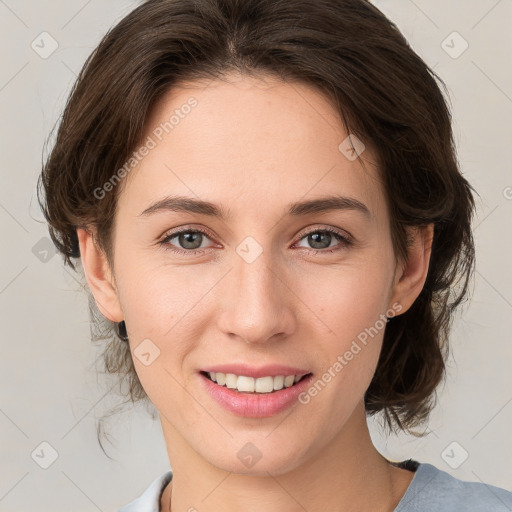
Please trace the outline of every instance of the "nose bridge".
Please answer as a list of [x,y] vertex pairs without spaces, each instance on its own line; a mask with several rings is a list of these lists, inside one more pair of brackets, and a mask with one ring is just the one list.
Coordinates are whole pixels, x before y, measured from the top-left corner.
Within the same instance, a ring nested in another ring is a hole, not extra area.
[[258,247],[253,241],[249,240],[246,246],[243,241],[237,249],[237,253],[233,255],[233,269],[226,293],[228,298],[225,302],[225,307],[222,314],[221,327],[224,332],[232,335],[236,335],[250,343],[264,342],[276,334],[290,333],[293,325],[293,316],[286,301],[285,286],[277,265],[270,251],[263,251],[262,246]]
[[238,292],[240,298],[249,304],[252,302],[255,306],[261,303],[270,305],[270,301],[277,299],[276,294],[277,277],[276,276],[275,264],[268,253],[264,254],[263,253],[250,263],[242,258],[235,263],[235,275],[238,280]]

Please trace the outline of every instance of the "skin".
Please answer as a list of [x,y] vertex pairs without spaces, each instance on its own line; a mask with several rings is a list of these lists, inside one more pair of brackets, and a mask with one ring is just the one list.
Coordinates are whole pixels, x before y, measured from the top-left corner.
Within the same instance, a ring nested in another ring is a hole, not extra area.
[[[310,369],[318,379],[351,345],[358,335],[398,303],[402,315],[419,295],[427,274],[433,228],[411,229],[414,239],[406,261],[398,261],[392,248],[387,205],[370,143],[358,159],[351,161],[337,148],[347,136],[335,110],[320,92],[305,84],[284,82],[262,74],[257,78],[232,74],[219,81],[183,83],[166,94],[149,115],[145,137],[193,95],[199,104],[124,178],[115,216],[113,267],[94,242],[91,230],[78,230],[81,257],[87,280],[101,313],[114,322],[125,320],[136,370],[146,392],[158,410],[174,478],[161,496],[161,510],[236,511],[393,511],[415,474],[391,466],[371,443],[362,399],[375,371],[382,344],[384,328],[306,405],[298,403],[280,414],[265,419],[243,418],[224,410],[204,392],[197,371],[206,365],[240,361],[256,366],[277,362]],[[170,194],[212,201],[233,215],[225,221],[202,214],[166,210],[143,218],[139,214],[156,200]],[[355,210],[337,210],[294,217],[285,214],[289,203],[335,195],[354,197],[369,207],[370,218]],[[166,245],[190,252],[181,256],[159,244],[172,229],[206,229],[213,236],[204,236],[196,256],[174,236]],[[315,254],[308,233],[330,228],[351,236],[354,244],[346,246],[333,236]],[[250,264],[238,255],[235,248],[249,235],[262,247],[262,254]],[[133,353],[146,337],[160,350],[160,355],[147,367]],[[261,452],[261,459],[248,469],[236,455],[250,441]]]

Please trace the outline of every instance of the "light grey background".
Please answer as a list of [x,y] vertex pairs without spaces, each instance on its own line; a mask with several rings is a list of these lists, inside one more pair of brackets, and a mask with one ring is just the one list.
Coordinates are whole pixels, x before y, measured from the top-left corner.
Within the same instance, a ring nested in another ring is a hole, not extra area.
[[[100,351],[90,341],[87,297],[81,293],[73,271],[63,267],[61,256],[46,252],[48,233],[36,200],[35,187],[41,164],[44,143],[61,112],[73,82],[84,61],[108,29],[139,3],[131,0],[55,0],[40,2],[24,0],[0,0],[1,55],[0,82],[1,121],[0,126],[1,161],[0,216],[2,243],[0,273],[1,348],[0,367],[0,511],[114,511],[141,493],[154,478],[169,468],[160,425],[140,407],[112,418],[108,424],[114,445],[104,446],[112,459],[107,458],[97,443],[95,420],[120,399],[108,392],[112,385],[96,374],[94,362]],[[512,273],[510,269],[512,200],[511,144],[512,84],[511,60],[512,44],[512,0],[378,0],[374,2],[397,24],[416,51],[441,75],[449,89],[462,170],[480,194],[475,232],[477,247],[477,266],[473,298],[454,327],[447,385],[439,390],[440,401],[429,422],[429,435],[421,439],[404,436],[385,438],[374,421],[370,421],[372,437],[380,452],[395,461],[411,457],[431,463],[461,479],[485,482],[512,490],[512,380],[511,363]],[[43,59],[30,45],[39,44],[44,30],[59,43],[55,52]],[[51,461],[53,448],[59,456],[46,470],[40,466]]]

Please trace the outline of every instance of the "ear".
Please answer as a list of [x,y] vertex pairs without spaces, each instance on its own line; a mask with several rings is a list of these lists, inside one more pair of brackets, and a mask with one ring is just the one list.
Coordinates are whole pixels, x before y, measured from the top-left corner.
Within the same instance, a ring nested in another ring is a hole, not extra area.
[[389,304],[399,303],[402,307],[399,313],[405,313],[412,305],[420,293],[424,285],[428,271],[432,245],[434,228],[434,224],[433,223],[420,227],[410,226],[406,227],[406,231],[412,242],[408,249],[407,260],[398,265],[395,274],[392,292],[392,297]]
[[94,297],[99,310],[108,319],[114,322],[120,322],[124,317],[119,301],[114,279],[105,254],[98,246],[92,231],[79,228],[77,233],[79,244],[81,260],[89,287]]

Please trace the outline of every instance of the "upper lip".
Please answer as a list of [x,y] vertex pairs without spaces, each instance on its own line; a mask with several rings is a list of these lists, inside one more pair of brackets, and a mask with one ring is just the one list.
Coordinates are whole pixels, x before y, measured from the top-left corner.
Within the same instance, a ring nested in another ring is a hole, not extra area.
[[228,374],[228,373],[256,378],[270,376],[281,376],[297,375],[302,376],[311,372],[306,369],[277,364],[268,365],[257,367],[251,366],[241,363],[238,364],[224,364],[214,365],[201,369],[205,372],[218,372]]

